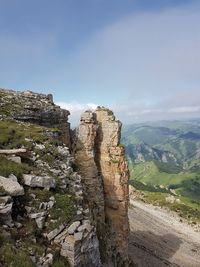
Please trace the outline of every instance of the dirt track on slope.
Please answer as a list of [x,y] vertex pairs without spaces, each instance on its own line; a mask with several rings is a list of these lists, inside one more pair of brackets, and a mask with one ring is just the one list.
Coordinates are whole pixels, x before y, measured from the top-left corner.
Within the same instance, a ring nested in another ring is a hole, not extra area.
[[140,267],[163,267],[170,266],[193,267],[200,267],[200,232],[195,232],[193,228],[183,223],[181,223],[179,218],[171,213],[168,213],[166,210],[134,200],[130,200],[131,206],[132,206],[129,210],[129,219],[131,232],[129,250],[130,258]]

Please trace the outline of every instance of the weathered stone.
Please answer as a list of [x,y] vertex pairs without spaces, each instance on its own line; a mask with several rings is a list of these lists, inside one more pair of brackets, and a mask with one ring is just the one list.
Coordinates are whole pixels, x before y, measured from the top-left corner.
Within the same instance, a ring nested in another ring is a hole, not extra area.
[[26,149],[22,148],[18,149],[0,149],[0,154],[11,155],[13,155],[19,153],[25,153],[28,151]]
[[82,240],[83,236],[83,233],[81,232],[77,232],[79,233],[74,233],[74,237],[75,241],[78,241]]
[[69,226],[68,231],[69,234],[73,234],[77,229],[80,225],[80,221],[76,221],[74,222]]
[[[57,128],[60,130],[60,134],[54,131],[48,130],[45,134],[54,138],[62,141],[68,146],[70,146],[70,125],[68,122],[68,117],[70,113],[69,111],[62,109],[58,106],[54,104],[48,95],[40,94],[29,91],[22,92],[18,92],[11,90],[6,90],[0,89],[0,92],[4,94],[3,102],[1,100],[1,106],[7,111],[6,116],[13,118],[19,121],[34,123],[51,128]],[[12,105],[12,109],[9,109],[10,105]]]
[[17,177],[13,174],[11,174],[7,177],[13,181],[18,182],[18,181]]
[[67,236],[68,236],[68,230],[66,227],[60,234],[56,235],[55,239],[54,240],[55,243],[58,244],[62,244]]
[[97,233],[100,243],[101,258],[104,263],[109,265],[114,258],[118,265],[128,259],[128,238],[129,233],[128,214],[128,181],[129,175],[128,170],[128,166],[125,159],[125,152],[123,146],[120,145],[121,123],[115,119],[113,112],[105,108],[99,108],[93,113],[87,110],[81,117],[81,122],[76,136],[75,157],[75,161],[79,169],[85,189],[84,195],[88,203],[97,227]]
[[11,156],[9,157],[8,158],[8,159],[16,163],[21,164],[21,157],[17,156]]
[[67,147],[58,146],[57,149],[58,149],[58,153],[65,157],[70,155],[69,150],[69,148]]
[[38,187],[50,189],[48,188],[54,188],[56,187],[56,183],[54,178],[53,177],[45,176],[37,176],[29,174],[25,174],[23,175],[24,183],[24,184],[29,186],[32,187]]
[[47,212],[45,211],[42,212],[34,213],[28,215],[29,217],[29,218],[33,219],[37,219],[43,217],[47,215]]
[[41,144],[35,144],[35,147],[40,150],[44,150],[45,149],[45,145]]
[[14,181],[11,179],[0,176],[0,187],[2,187],[7,193],[8,194],[11,196],[17,196],[24,195],[24,189],[18,182]]
[[60,226],[49,233],[48,232],[47,237],[49,241],[53,239],[59,234],[62,232],[65,227],[64,225],[60,225]]

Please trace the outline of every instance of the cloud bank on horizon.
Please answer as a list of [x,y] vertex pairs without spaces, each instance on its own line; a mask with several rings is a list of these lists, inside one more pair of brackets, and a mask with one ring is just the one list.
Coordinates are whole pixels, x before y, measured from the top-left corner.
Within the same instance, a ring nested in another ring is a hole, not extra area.
[[[72,114],[72,122],[75,124],[83,109],[93,109],[98,105],[106,106],[114,110],[118,117],[125,123],[148,120],[175,119],[199,117],[200,113],[200,55],[199,51],[200,45],[200,5],[198,1],[191,1],[189,5],[170,6],[160,9],[142,9],[124,14],[113,21],[96,29],[83,40],[71,49],[58,54],[59,45],[57,35],[53,32],[38,33],[38,39],[35,45],[33,39],[24,38],[15,40],[17,36],[0,36],[0,54],[6,61],[6,54],[11,50],[8,66],[0,67],[3,82],[11,76],[18,86],[25,87],[29,84],[32,89],[47,88],[59,88],[54,90],[55,100],[62,107],[70,110]],[[12,62],[14,56],[18,61],[21,56],[20,62]],[[23,78],[23,74],[26,74],[25,82],[20,82]],[[32,76],[27,74],[27,65],[29,73],[33,72]],[[10,73],[8,73],[8,68],[11,64]],[[6,45],[9,39],[9,47]]]

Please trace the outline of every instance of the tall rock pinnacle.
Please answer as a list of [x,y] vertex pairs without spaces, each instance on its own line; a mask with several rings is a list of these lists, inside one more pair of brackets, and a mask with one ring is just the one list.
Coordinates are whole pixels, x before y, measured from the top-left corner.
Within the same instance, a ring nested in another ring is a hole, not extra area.
[[87,111],[82,115],[80,125],[77,132],[76,141],[75,156],[76,164],[81,175],[83,184],[85,188],[85,198],[92,212],[93,219],[96,224],[98,237],[100,245],[100,250],[102,263],[108,266],[126,266],[128,259],[128,238],[129,234],[128,213],[128,184],[129,174],[123,146],[120,145],[121,123],[115,119],[113,112],[105,108],[97,108],[96,112]]

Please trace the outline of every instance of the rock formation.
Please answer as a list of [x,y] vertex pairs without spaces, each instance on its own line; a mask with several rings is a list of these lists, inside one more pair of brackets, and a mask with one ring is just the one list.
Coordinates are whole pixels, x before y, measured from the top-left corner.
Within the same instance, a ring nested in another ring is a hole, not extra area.
[[[128,266],[128,253],[127,248],[129,229],[127,213],[128,205],[128,170],[124,154],[124,149],[120,142],[121,123],[117,121],[110,110],[103,108],[98,108],[95,112],[87,111],[82,115],[80,125],[71,147],[70,126],[67,120],[69,112],[55,105],[51,95],[37,94],[29,91],[21,92],[0,89],[0,266],[13,266],[17,263],[23,262],[23,266],[49,267],[54,266],[97,267],[105,266],[110,267]],[[73,147],[73,157],[71,152]]]
[[97,227],[97,233],[100,243],[101,261],[109,266],[126,266],[128,257],[128,238],[129,234],[128,213],[128,177],[129,179],[128,167],[125,158],[125,152],[123,147],[120,143],[121,123],[115,119],[112,111],[104,108],[98,108],[94,113],[87,111],[82,115],[80,125],[77,134],[75,153],[75,161],[81,175],[85,189],[85,197],[88,203]]
[[69,111],[62,109],[58,106],[53,103],[53,98],[51,94],[47,95],[35,93],[30,91],[21,92],[17,92],[12,90],[6,90],[0,89],[0,115],[12,118],[20,121],[29,122],[48,127],[58,128],[60,130],[60,134],[59,138],[68,146],[70,146],[70,125],[68,122],[68,117],[70,113]]

